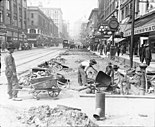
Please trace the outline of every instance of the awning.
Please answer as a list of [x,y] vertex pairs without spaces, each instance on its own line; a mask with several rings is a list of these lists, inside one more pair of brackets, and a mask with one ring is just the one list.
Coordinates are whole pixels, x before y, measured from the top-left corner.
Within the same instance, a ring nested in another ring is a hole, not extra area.
[[[136,35],[145,33],[155,31],[155,13],[153,14],[148,16],[142,19],[140,19],[136,21],[135,20],[134,29],[134,34]],[[131,25],[129,28],[125,30],[124,35],[125,37],[130,36],[131,36]]]
[[[114,42],[117,43],[118,43],[126,39],[127,38],[114,38]],[[112,41],[112,36],[107,40],[108,41]]]

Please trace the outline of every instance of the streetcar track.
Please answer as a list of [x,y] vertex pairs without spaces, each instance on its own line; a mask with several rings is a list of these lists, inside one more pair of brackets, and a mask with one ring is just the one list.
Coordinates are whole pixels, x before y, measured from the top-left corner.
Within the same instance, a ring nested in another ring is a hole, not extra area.
[[[17,64],[16,67],[18,67],[18,68],[25,64],[29,63],[38,59],[43,58],[43,57],[55,52],[56,51],[60,51],[62,49],[54,49],[54,52],[53,50],[43,55],[30,60],[24,62],[20,64]],[[1,70],[1,73],[4,73],[5,71],[6,70]],[[20,73],[22,73],[21,71]],[[38,53],[37,52],[37,54],[38,54]],[[35,53],[35,55],[36,55],[36,54]],[[33,54],[33,56],[34,56],[34,55]],[[32,56],[32,58],[33,58],[33,57]],[[27,71],[27,70],[26,69],[26,71]]]
[[25,64],[33,61],[43,57],[44,56],[45,56],[51,53],[55,52],[55,49],[54,51],[48,52],[48,53],[41,56],[37,57],[34,59],[32,59],[30,60],[17,65],[15,66],[18,67]]
[[[38,51],[35,52],[33,52],[33,55],[32,52],[27,52],[27,54],[24,53],[24,56],[25,58],[28,58],[28,57],[33,57],[33,56],[36,56],[38,54]],[[15,60],[17,60],[17,61],[21,59],[21,57],[23,54],[20,55],[20,54],[18,55],[19,58],[17,58]],[[46,52],[48,51],[45,49],[44,51],[41,52],[44,52],[45,51]],[[4,63],[4,61],[2,61],[2,64]],[[26,57],[25,56],[26,56]]]

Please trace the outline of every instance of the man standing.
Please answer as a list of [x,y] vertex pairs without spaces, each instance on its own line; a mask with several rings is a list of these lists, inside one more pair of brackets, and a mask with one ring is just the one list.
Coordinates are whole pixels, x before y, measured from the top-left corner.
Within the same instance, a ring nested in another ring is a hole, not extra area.
[[80,86],[85,85],[87,85],[87,79],[88,75],[87,71],[89,68],[93,69],[97,74],[97,70],[93,68],[93,64],[94,65],[98,63],[93,59],[89,60],[81,62],[80,66],[79,64],[78,73],[78,82]]
[[145,47],[144,43],[143,43],[140,48],[139,50],[140,62],[144,63],[142,62],[144,62],[145,54]]
[[149,66],[152,59],[151,48],[150,50],[149,44],[146,44],[145,49],[145,60],[147,65]]
[[10,43],[7,48],[8,51],[6,56],[5,57],[4,62],[5,60],[5,67],[6,65],[5,69],[5,73],[8,83],[8,89],[9,99],[13,99],[15,101],[21,101],[21,99],[19,98],[17,98],[17,95],[18,91],[17,90],[13,90],[19,88],[18,84],[18,80],[16,72],[16,67],[14,59],[12,55],[12,52],[13,54],[15,48],[13,44],[11,43]]

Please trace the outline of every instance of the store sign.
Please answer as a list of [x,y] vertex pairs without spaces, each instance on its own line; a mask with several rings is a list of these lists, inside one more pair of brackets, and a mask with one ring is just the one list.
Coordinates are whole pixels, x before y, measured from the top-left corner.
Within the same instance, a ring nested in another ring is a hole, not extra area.
[[[134,29],[134,35],[140,34],[143,33],[155,31],[155,24],[150,24],[140,27],[138,27]],[[130,36],[131,36],[131,29],[129,30],[124,33],[124,35],[125,37]]]

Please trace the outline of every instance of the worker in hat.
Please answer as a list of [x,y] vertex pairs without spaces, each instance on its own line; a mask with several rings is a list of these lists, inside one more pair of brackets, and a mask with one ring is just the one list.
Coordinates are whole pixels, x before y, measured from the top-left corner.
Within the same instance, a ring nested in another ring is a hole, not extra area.
[[94,70],[94,73],[97,73],[97,70],[92,66],[98,63],[93,59],[90,60],[88,60],[81,62],[78,68],[78,82],[80,86],[85,85],[87,85],[87,78],[89,73],[88,71],[90,68],[93,72]]
[[111,77],[112,77],[113,71],[112,63],[110,61],[106,67],[105,73]]
[[8,52],[7,53],[4,59],[5,63],[5,73],[8,83],[8,91],[9,99],[12,99],[16,101],[20,101],[22,99],[18,98],[17,99],[17,95],[18,91],[17,90],[13,90],[19,88],[18,84],[18,80],[17,76],[16,69],[15,61],[12,55],[12,52],[13,54],[15,48],[13,44],[11,43],[9,43],[7,47]]
[[122,87],[123,78],[120,72],[118,71],[119,67],[120,66],[114,65],[113,66],[113,72],[114,70],[113,75],[113,84],[112,84],[115,92],[122,94],[123,94]]

